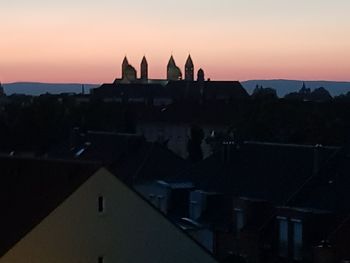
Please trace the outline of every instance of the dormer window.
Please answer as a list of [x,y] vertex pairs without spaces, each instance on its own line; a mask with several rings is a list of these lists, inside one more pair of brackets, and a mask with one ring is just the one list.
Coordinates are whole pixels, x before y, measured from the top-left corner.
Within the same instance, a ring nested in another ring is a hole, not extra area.
[[293,227],[293,259],[297,261],[301,261],[302,260],[302,256],[303,238],[303,228],[302,221],[298,219],[291,219],[291,220]]
[[235,208],[234,211],[235,211],[235,215],[236,229],[237,234],[239,234],[241,230],[244,226],[245,223],[244,212],[243,210],[239,208]]
[[284,258],[288,257],[288,219],[285,217],[277,217],[278,222],[279,234],[279,256]]
[[286,258],[290,256],[296,261],[301,261],[303,258],[303,229],[302,220],[298,219],[289,219],[285,217],[277,217],[279,228],[279,256]]

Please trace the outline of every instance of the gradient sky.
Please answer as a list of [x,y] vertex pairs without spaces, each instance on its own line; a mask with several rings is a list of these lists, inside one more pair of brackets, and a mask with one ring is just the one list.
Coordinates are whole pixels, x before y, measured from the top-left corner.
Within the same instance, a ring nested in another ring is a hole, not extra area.
[[127,54],[130,63],[138,69],[141,58],[145,53],[149,64],[149,74],[151,78],[164,78],[166,74],[166,64],[172,52],[178,65],[182,68],[188,53],[191,53],[196,69],[202,67],[211,79],[232,79],[236,80],[281,78],[311,80],[350,80],[350,0],[170,0],[0,0],[0,82],[26,81],[102,83],[109,82],[120,75],[122,57]]

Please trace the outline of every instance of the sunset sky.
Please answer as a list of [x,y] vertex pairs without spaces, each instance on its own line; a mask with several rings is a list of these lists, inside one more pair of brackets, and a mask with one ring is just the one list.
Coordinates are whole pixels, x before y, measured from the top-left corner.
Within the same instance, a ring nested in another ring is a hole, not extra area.
[[200,66],[204,69],[207,77],[218,80],[232,79],[236,80],[280,78],[310,80],[350,80],[350,0],[171,0],[0,0],[0,82],[24,81],[97,83],[110,82],[116,77],[120,77],[122,59],[126,53],[130,63],[138,69],[141,58],[145,54],[148,60],[150,78],[165,78],[167,61],[172,53],[178,66],[182,68],[186,58],[190,52],[194,61],[196,71]]

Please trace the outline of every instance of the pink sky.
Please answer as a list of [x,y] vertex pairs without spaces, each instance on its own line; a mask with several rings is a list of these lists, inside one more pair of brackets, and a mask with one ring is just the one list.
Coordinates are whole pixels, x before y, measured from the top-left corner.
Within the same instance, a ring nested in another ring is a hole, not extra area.
[[350,18],[347,13],[350,8],[350,1],[344,0],[333,1],[323,0],[296,1],[278,0],[252,0],[248,1],[228,0],[194,0],[190,1],[132,0],[125,2],[106,0],[95,1],[69,0],[54,1],[32,0],[30,5],[25,0],[13,0],[1,5],[0,15],[2,22],[0,29],[0,82],[26,81],[99,83],[110,82],[120,75],[120,64],[126,53],[130,62],[138,69],[141,58],[145,54],[148,60],[150,78],[165,78],[167,62],[172,52],[177,63],[182,69],[187,56],[190,52],[197,70],[201,67],[205,70],[206,76],[212,79],[231,79],[236,80],[281,78],[288,79],[350,81]]

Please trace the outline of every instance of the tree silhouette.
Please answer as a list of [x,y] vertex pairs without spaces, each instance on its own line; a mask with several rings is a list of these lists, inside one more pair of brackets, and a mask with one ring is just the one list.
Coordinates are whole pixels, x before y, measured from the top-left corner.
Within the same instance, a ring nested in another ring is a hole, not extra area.
[[204,134],[203,129],[196,125],[193,125],[190,130],[190,137],[188,141],[187,147],[188,153],[188,159],[192,162],[197,162],[203,159],[203,153],[201,145],[204,138]]

